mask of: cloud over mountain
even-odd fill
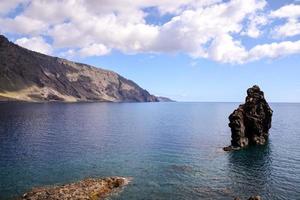
[[[142,0],[138,1],[122,0],[55,0],[51,1],[35,0],[17,1],[5,0],[0,2],[0,32],[6,34],[14,34],[17,38],[16,43],[31,49],[46,53],[58,50],[63,51],[62,55],[99,56],[108,54],[114,49],[128,54],[137,53],[185,53],[194,58],[203,58],[225,63],[243,63],[266,58],[275,58],[292,54],[299,54],[300,30],[299,20],[300,12],[299,5],[289,4],[275,10],[270,10],[266,0],[232,0],[228,1],[216,0],[166,0],[162,1],[154,0]],[[246,45],[244,40],[258,40]],[[151,19],[151,15],[155,15],[156,20]]]

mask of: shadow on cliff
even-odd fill
[[[254,146],[238,151],[233,151],[229,153],[228,161],[229,177],[231,181],[230,185],[235,194],[241,194],[240,197],[246,198],[253,195],[259,195],[263,197],[263,199],[270,199],[270,195],[272,192],[269,185],[271,178],[272,167],[271,150],[272,145],[269,142],[265,145],[258,146]]]
[[[152,102],[158,101],[156,97],[150,94],[132,81],[125,78],[114,72],[84,64],[77,63],[56,57],[49,56],[23,48],[11,42],[4,36],[0,35],[0,93],[14,93],[7,96],[0,94],[0,98],[13,98],[20,99],[25,96],[26,101],[28,96],[35,101],[48,101],[52,100],[59,101],[74,101],[74,99],[81,101],[95,101]]]

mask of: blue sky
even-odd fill
[[[92,58],[78,59],[78,61],[88,63],[92,65],[104,67],[119,73],[125,77],[133,80],[153,94],[170,97],[180,101],[196,101],[239,102],[244,100],[246,93],[246,89],[255,84],[258,84],[263,89],[268,100],[275,102],[300,102],[300,70],[299,66],[300,60],[300,55],[295,55],[273,60],[263,60],[241,65],[222,64],[204,59],[200,59],[194,60],[185,55],[162,55],[150,56],[146,54],[140,55],[126,55],[119,53],[114,53],[110,56],[96,57]]]
[[[75,11],[64,10],[64,5],[70,7],[71,1],[47,1],[31,0],[17,1],[4,1],[0,3],[0,33],[5,35],[13,42],[30,49],[111,70],[117,72],[125,77],[134,81],[151,93],[156,95],[169,97],[179,101],[214,101],[221,102],[244,101],[246,89],[257,83],[265,93],[267,100],[274,102],[300,102],[300,19],[300,1],[230,0],[180,1],[154,1],[142,0],[129,5],[127,1],[89,1],[72,4]],[[60,7],[60,14],[55,12]]]

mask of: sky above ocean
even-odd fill
[[[85,63],[117,72],[125,77],[134,81],[151,93],[160,96],[166,96],[179,101],[244,101],[246,89],[255,84],[259,85],[266,95],[267,100],[274,102],[300,102],[300,0],[288,0],[284,1],[272,0],[143,0],[132,1],[128,0],[60,0],[47,1],[38,0],[2,0],[0,4],[0,32],[18,45],[43,53]]]

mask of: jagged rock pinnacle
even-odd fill
[[[261,145],[265,144],[268,139],[269,134],[269,130],[271,127],[272,114],[273,112],[264,98],[264,94],[257,85],[255,85],[247,90],[247,96],[245,100],[245,104],[240,105],[229,117],[229,125],[232,134],[231,146],[223,148],[226,151],[239,149],[245,147],[249,145]]]

